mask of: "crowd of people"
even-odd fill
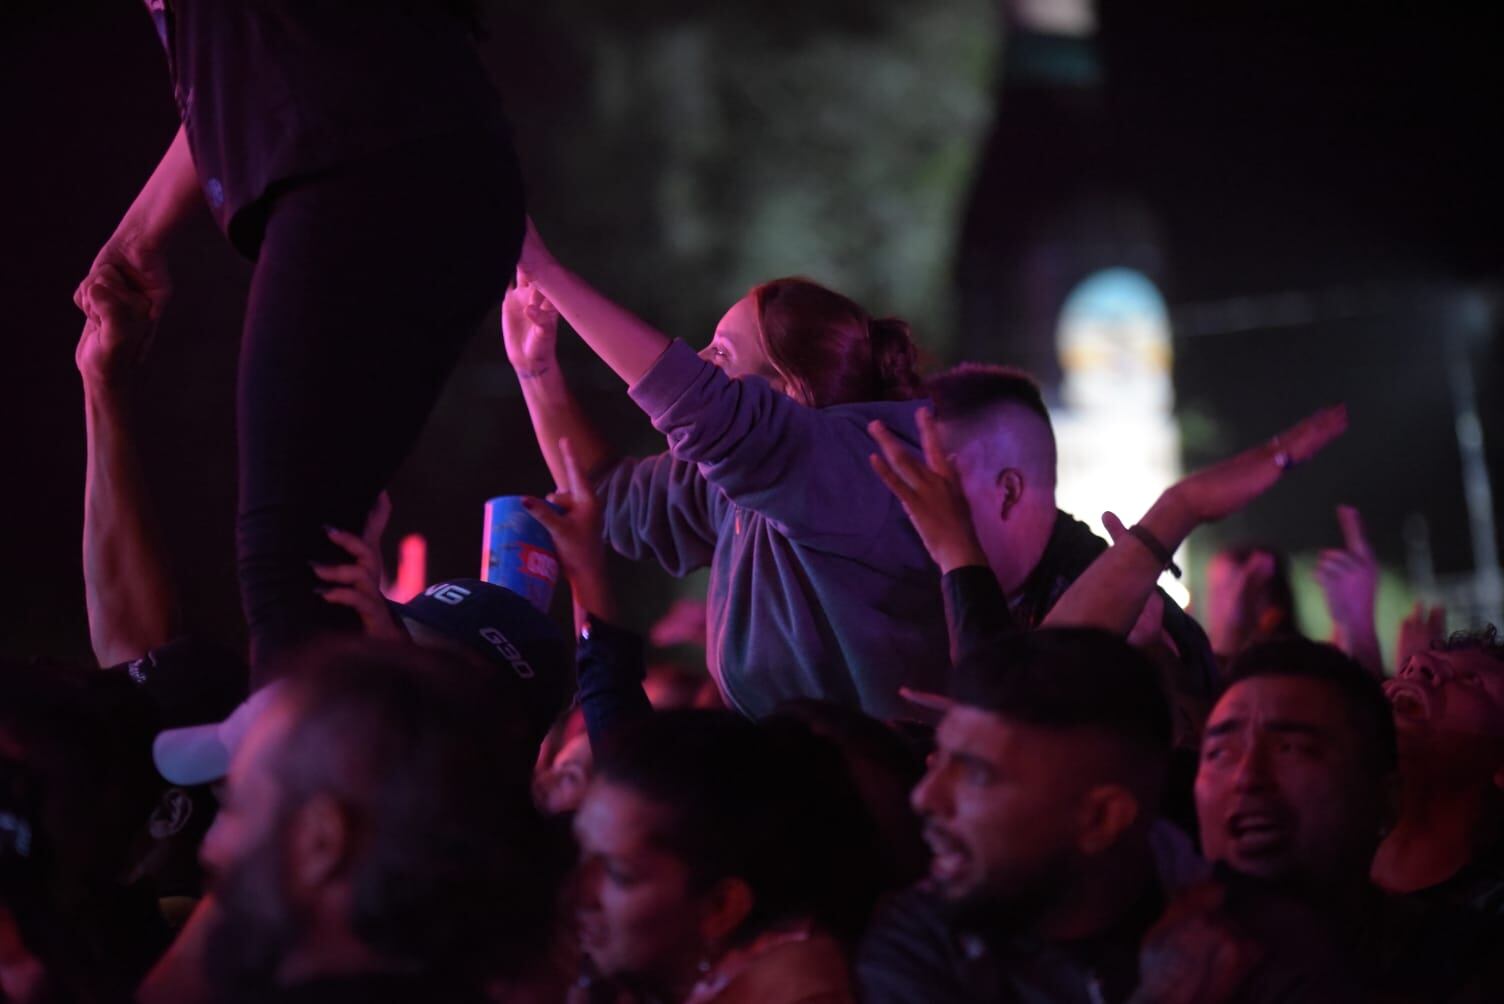
[[[1378,565],[1355,509],[1337,508],[1341,539],[1315,570],[1336,626],[1330,644],[1301,632],[1286,557],[1264,542],[1219,552],[1189,613],[1156,585],[1189,534],[1250,504],[1343,435],[1349,416],[1336,405],[1171,486],[1131,525],[1107,512],[1108,542],[1056,506],[1056,442],[1041,387],[1021,370],[972,362],[922,376],[912,330],[806,278],[771,279],[732,304],[700,352],[613,304],[554,256],[522,211],[516,167],[499,113],[466,48],[470,4],[373,2],[369,11],[152,0],[185,128],[75,293],[86,322],[76,352],[88,421],[82,561],[94,667],[12,659],[0,664],[0,1000],[40,1004],[364,1001],[615,1004],[1478,1002],[1504,999],[1504,643],[1491,628],[1446,635],[1444,612],[1416,609],[1386,665],[1373,620]],[[240,377],[239,570],[251,648],[228,652],[184,625],[137,449],[132,397],[140,365],[169,288],[165,239],[202,195],[233,244],[257,262]],[[503,341],[556,490],[525,508],[549,532],[572,597],[573,631],[500,584],[450,578],[399,604],[383,595],[384,485],[415,436],[471,324],[499,299]],[[608,550],[679,575],[708,568],[703,667],[654,666],[646,638],[626,622],[608,571]],[[556,354],[561,319],[615,373],[667,443],[658,456],[618,457],[574,397]],[[371,297],[371,282],[397,265],[406,281]]]
[[[1055,440],[1039,387],[1020,370],[969,363],[920,380],[908,328],[804,279],[767,282],[734,304],[699,354],[612,305],[557,261],[531,228],[502,311],[503,337],[558,490],[526,507],[550,533],[573,597],[575,641],[526,599],[488,581],[446,580],[401,605],[383,599],[380,536],[390,505],[382,495],[359,532],[325,528],[344,560],[314,564],[319,602],[354,612],[360,631],[329,634],[268,661],[270,682],[254,686],[248,658],[210,646],[181,625],[133,440],[131,391],[151,322],[149,299],[116,267],[102,267],[81,292],[87,318],[76,356],[89,413],[84,549],[91,640],[101,669],[34,663],[4,666],[0,991],[14,1001],[390,1000],[395,1001],[1483,1001],[1504,991],[1495,931],[1504,911],[1504,645],[1490,630],[1446,637],[1435,610],[1410,619],[1388,680],[1373,627],[1376,564],[1355,511],[1339,509],[1344,546],[1324,554],[1316,572],[1334,615],[1336,645],[1302,636],[1283,555],[1261,544],[1216,554],[1205,587],[1206,631],[1155,585],[1193,529],[1248,505],[1343,433],[1348,416],[1334,407],[1174,485],[1130,528],[1109,512],[1110,545],[1055,507]],[[606,567],[609,548],[678,573],[710,567],[705,657],[713,688],[666,681],[622,616]],[[614,368],[669,443],[664,454],[616,458],[571,396],[555,354],[561,316]]]

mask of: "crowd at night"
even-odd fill
[[[1417,601],[1396,627],[1379,615],[1383,562],[1361,498],[1322,498],[1329,546],[1302,564],[1286,539],[1222,534],[1188,592],[1182,572],[1194,534],[1294,491],[1343,482],[1344,443],[1380,417],[1333,396],[1304,416],[1270,393],[1263,432],[1184,473],[1172,416],[1169,317],[1138,272],[1115,271],[1068,304],[1061,351],[976,352],[972,333],[944,365],[926,343],[929,322],[788,268],[724,304],[713,330],[677,339],[606,293],[525,193],[526,155],[475,46],[482,5],[434,0],[308,3],[146,0],[168,67],[179,131],[72,291],[84,417],[81,572],[91,658],[0,648],[0,1003],[67,1004],[357,1001],[522,1004],[1245,1004],[1504,1001],[1504,654],[1479,562],[1480,603],[1465,612]],[[164,489],[143,414],[157,331],[183,293],[176,237],[205,217],[251,269],[235,379],[235,516],[218,531],[233,550],[245,644],[200,629],[162,513]],[[479,330],[502,350],[531,429],[498,447],[546,466],[552,492],[513,482],[487,504],[480,577],[429,577],[412,548],[388,568],[395,481]],[[1000,203],[973,212],[960,324],[993,323],[979,261],[1004,258],[1011,209]],[[988,168],[1033,191],[1052,182],[1019,162],[1030,130],[1069,129],[1074,99],[1042,98],[1035,77],[1028,128],[996,137]],[[660,452],[631,456],[601,420],[599,396],[614,395],[652,426]],[[639,625],[641,574],[702,578],[705,592]],[[1475,539],[1489,523],[1483,431],[1461,440],[1464,483]],[[1148,306],[1126,335],[1102,336],[1102,292]],[[1111,511],[1075,511],[1074,480],[1091,486]],[[1296,594],[1320,598],[1323,627],[1310,630]],[[1052,41],[1053,74],[1077,57]]]

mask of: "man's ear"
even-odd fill
[[[1137,797],[1123,785],[1107,784],[1092,788],[1084,794],[1078,810],[1076,843],[1078,850],[1087,855],[1100,854],[1115,844],[1124,832],[1140,818],[1140,806]]]
[[[742,879],[733,877],[721,880],[710,891],[705,900],[705,907],[701,922],[701,941],[707,945],[723,945],[741,926],[752,911],[755,904],[755,897],[749,885]]]
[[[311,797],[293,813],[288,831],[291,877],[300,886],[310,889],[326,885],[345,869],[352,854],[354,837],[351,821],[344,807],[330,795],[321,793]]]
[[[996,484],[997,511],[1000,519],[1006,520],[1023,498],[1026,482],[1023,473],[1016,468],[1006,468],[997,475]]]
[[[170,787],[163,792],[148,821],[148,834],[154,840],[164,840],[183,832],[193,817],[194,805],[191,795],[180,787]]]

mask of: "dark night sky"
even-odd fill
[[[1500,93],[1497,23],[1433,6],[1425,22],[1375,21],[1370,14],[1273,14],[1269,5],[1107,1],[1102,44],[1116,129],[1115,165],[1157,208],[1178,258],[1172,300],[1185,301],[1398,278],[1500,282],[1500,165],[1493,151]],[[81,400],[71,353],[81,322],[69,299],[73,287],[154,164],[175,127],[165,72],[150,21],[133,0],[6,5],[0,13],[4,239],[0,247],[0,299],[7,309],[0,383],[5,437],[0,469],[5,556],[0,561],[0,650],[86,654],[78,551],[83,463]],[[1375,420],[1337,454],[1342,463],[1258,514],[1249,529],[1287,522],[1298,527],[1296,545],[1312,547],[1324,527],[1295,510],[1345,494],[1374,512],[1392,559],[1403,514],[1423,508],[1442,531],[1438,557],[1455,568],[1467,560],[1457,532],[1455,453],[1431,333],[1422,316],[1325,330],[1253,332],[1180,346],[1179,397],[1199,409],[1223,413],[1230,436],[1253,436],[1339,389]],[[174,306],[143,375],[140,418],[145,456],[192,621],[232,636],[235,616],[230,530],[233,509],[232,418],[235,336],[249,272],[202,219],[180,242]],[[546,487],[496,337],[479,337],[421,447],[393,489],[399,504],[393,530],[421,527],[432,532],[436,575],[472,574],[480,500],[491,494]],[[529,74],[494,41],[488,50],[502,83],[524,81],[512,94],[523,158],[549,115],[525,92]],[[1503,471],[1498,338],[1478,368],[1496,473]],[[593,407],[620,427],[643,427],[619,394],[593,396]],[[455,515],[475,511],[474,528]]]

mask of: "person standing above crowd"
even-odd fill
[[[520,174],[498,96],[473,48],[471,3],[436,0],[366,0],[360,4],[242,3],[225,0],[147,0],[166,54],[182,125],[152,176],[97,256],[74,296],[79,309],[92,316],[91,283],[111,271],[147,300],[152,322],[161,319],[172,287],[168,244],[189,217],[205,204],[235,250],[255,262],[241,344],[237,394],[239,478],[238,573],[250,633],[253,682],[262,684],[274,655],[332,629],[356,630],[354,616],[318,598],[309,561],[338,559],[322,528],[330,525],[356,532],[414,442],[466,340],[501,296],[521,243],[524,215]],[[373,284],[383,274],[402,281]]]
[[[708,645],[709,666],[729,706],[749,716],[767,715],[783,699],[812,696],[860,708],[881,718],[914,713],[896,695],[901,684],[937,688],[949,664],[937,572],[897,502],[885,493],[865,460],[872,447],[865,425],[877,418],[917,443],[914,421],[920,390],[907,323],[874,317],[850,299],[803,279],[781,279],[761,285],[731,307],[701,354],[665,336],[598,294],[555,259],[531,232],[502,318],[508,356],[518,373],[544,456],[558,486],[569,484],[557,443],[567,437],[604,504],[607,539],[617,551],[631,558],[654,557],[673,575],[709,566]],[[614,461],[568,391],[555,356],[555,328],[560,314],[623,381],[669,443],[669,453],[643,459]]]

